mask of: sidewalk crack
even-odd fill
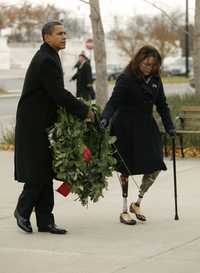
[[[175,246],[165,250],[159,252],[151,256],[147,256],[142,259],[139,260],[131,263],[127,265],[125,265],[109,273],[113,273],[122,272],[124,270],[125,270],[131,266],[133,264],[138,264],[142,262],[144,262],[150,260],[151,260],[160,256],[165,255],[178,249],[182,248],[195,242],[199,240],[200,240],[200,236],[196,237],[190,240]]]
[[[154,258],[157,257],[164,255],[171,252],[172,251],[176,250],[177,249],[182,248],[186,246],[195,242],[196,241],[200,240],[200,236],[196,237],[191,240],[185,242],[176,246],[170,248],[166,250],[164,250],[154,255],[147,257],[146,256],[146,260],[149,260]]]

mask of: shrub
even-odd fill
[[[14,145],[15,132],[14,125],[12,125],[12,126],[8,128],[2,129],[2,135],[0,141],[0,143],[5,144]]]
[[[0,87],[0,95],[6,94],[8,92],[6,90]]]

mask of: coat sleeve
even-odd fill
[[[71,77],[71,81],[72,79],[73,81],[77,79],[78,75],[78,71]]]
[[[42,85],[46,91],[47,93],[55,103],[59,106],[65,107],[67,111],[74,115],[75,115],[81,119],[85,119],[89,110],[87,105],[86,105],[82,102],[76,98],[68,91],[64,89],[62,75],[53,59],[46,59],[41,65],[41,81]]]
[[[87,87],[91,87],[92,85],[92,81],[93,83],[92,78],[92,72],[90,64],[86,64],[85,68],[85,72],[86,80]]]
[[[126,99],[127,92],[126,91],[128,90],[129,86],[127,75],[123,74],[121,74],[118,78],[115,85],[111,96],[104,109],[102,113],[102,118],[107,118],[105,119],[110,120],[118,108],[123,105]]]
[[[166,98],[164,91],[162,82],[160,80],[160,84],[159,93],[156,102],[156,107],[157,111],[161,117],[162,121],[163,124],[166,131],[167,132],[171,131],[170,130],[175,128],[174,124],[173,124],[171,116],[169,107],[167,103]]]

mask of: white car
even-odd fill
[[[186,63],[185,57],[176,57],[178,58],[174,58],[171,62],[167,63],[164,63],[163,68],[164,73],[168,74],[166,75],[176,76],[180,76],[185,75],[186,71]],[[190,74],[193,69],[193,64],[192,59],[193,58],[189,57],[189,72]]]

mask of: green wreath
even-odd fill
[[[76,117],[68,113],[62,108],[58,110],[58,119],[52,128],[49,129],[49,134],[50,148],[52,149],[53,163],[53,170],[57,179],[65,182],[69,184],[71,192],[77,195],[83,206],[88,205],[89,200],[96,202],[98,201],[99,197],[103,197],[103,190],[108,187],[107,177],[112,176],[116,161],[113,156],[113,144],[117,138],[110,136],[109,129],[104,131],[99,130],[100,108],[93,104],[93,110],[95,107],[96,117],[96,122],[85,122],[81,121]]]

